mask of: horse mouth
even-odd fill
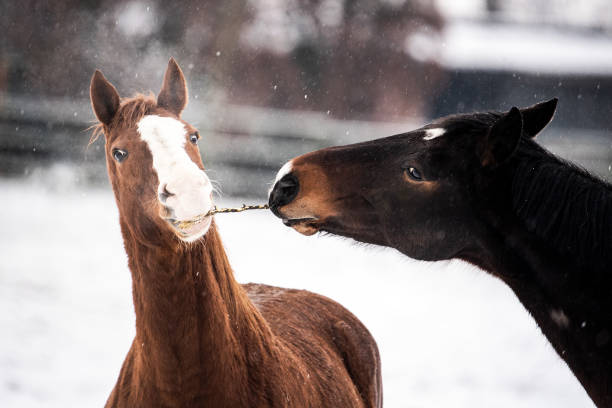
[[[207,213],[201,214],[189,220],[179,220],[172,218],[166,218],[166,220],[170,225],[180,239],[191,242],[196,240],[202,236],[209,228],[212,222],[212,214]]]
[[[318,219],[311,217],[307,217],[305,218],[287,219],[283,218],[282,220],[283,224],[294,229],[301,234],[309,236],[319,231],[319,227],[317,224]]]
[[[198,226],[199,225],[207,221],[210,221],[210,216],[205,216],[201,217],[196,217],[195,219],[179,221],[175,220],[170,223],[178,230],[182,231],[186,231]]]

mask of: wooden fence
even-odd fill
[[[211,178],[217,181],[226,195],[237,195],[264,198],[277,169],[287,160],[297,155],[326,146],[356,142],[407,131],[422,125],[425,120],[417,119],[402,123],[387,123],[337,120],[324,113],[297,111],[287,111],[191,100],[183,117],[198,128],[203,138],[200,144],[203,158]],[[102,138],[88,147],[91,131],[86,131],[95,121],[88,100],[50,99],[0,94],[0,176],[17,176],[26,175],[36,169],[45,169],[58,162],[67,164],[77,172],[81,183],[98,183],[106,181]],[[541,138],[542,143],[555,152],[575,161],[608,179],[612,173],[612,135],[602,132],[571,129],[549,129]]]

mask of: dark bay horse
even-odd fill
[[[548,152],[534,141],[534,137],[550,122],[556,109],[557,99],[522,109],[513,108],[507,112],[491,112],[457,115],[443,118],[415,131],[362,143],[319,150],[293,159],[280,170],[269,198],[271,209],[287,225],[306,235],[322,231],[349,237],[358,241],[392,247],[413,258],[432,261],[456,258],[467,261],[500,278],[509,286],[536,321],[557,352],[566,362],[596,404],[602,407],[612,407],[612,186]]]
[[[379,353],[375,341],[359,320],[343,307],[329,299],[309,292],[254,284],[241,285],[236,282],[212,217],[198,218],[212,208],[211,184],[204,170],[197,144],[200,137],[196,129],[179,117],[188,100],[185,77],[175,61],[170,59],[159,96],[139,96],[121,101],[115,87],[98,71],[92,76],[90,93],[94,112],[101,123],[99,129],[104,133],[107,169],[119,210],[119,220],[133,281],[133,296],[136,318],[136,334],[106,407],[380,407],[382,403]]]

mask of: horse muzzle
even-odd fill
[[[212,198],[212,189],[209,181],[207,177],[202,173],[190,179],[186,177],[172,183],[166,183],[160,184],[158,191],[158,200],[161,207],[160,216],[167,221],[176,235],[182,240],[188,242],[192,242],[203,236],[208,230],[212,222],[212,216],[208,213],[214,208]]]
[[[268,204],[270,209],[277,217],[281,219],[284,225],[288,226],[305,235],[311,235],[318,231],[317,222],[318,218],[310,214],[299,214],[300,206],[291,206],[298,196],[300,189],[299,181],[295,174],[290,172],[279,177],[270,191]]]
[[[290,173],[283,176],[277,181],[275,183],[269,194],[269,199],[268,204],[272,212],[279,217],[283,218],[279,210],[280,208],[289,204],[296,198],[299,192],[299,182],[296,176]]]

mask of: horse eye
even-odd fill
[[[128,154],[128,152],[127,151],[116,148],[112,151],[113,158],[120,163],[127,158]]]
[[[190,142],[194,144],[198,144],[197,143],[200,137],[198,132],[196,132],[190,135]]]
[[[412,179],[416,181],[422,181],[423,179],[421,174],[419,170],[413,167],[409,167],[405,169],[405,171],[411,179]]]

